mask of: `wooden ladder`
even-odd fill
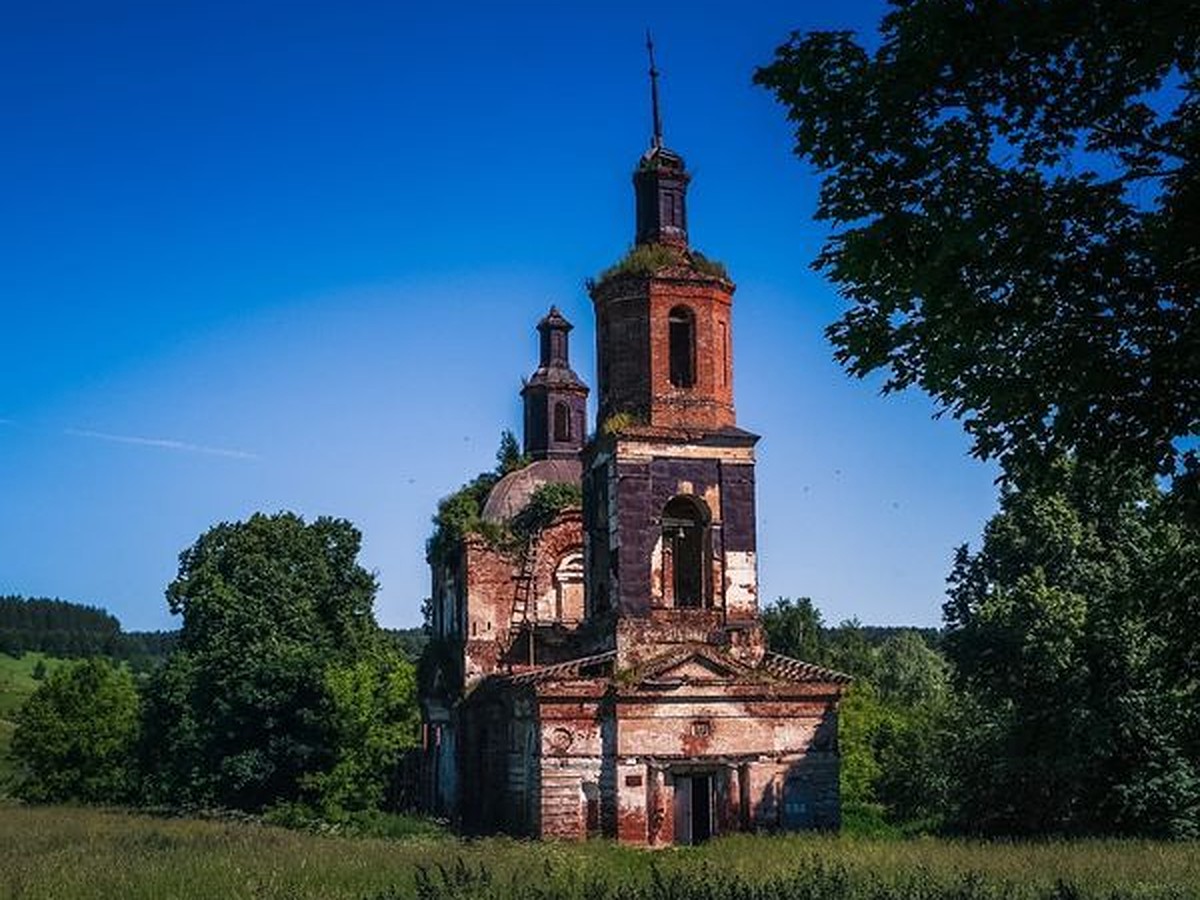
[[[515,591],[512,615],[509,632],[510,645],[515,642],[523,627],[530,622],[529,610],[533,591],[537,557],[536,546],[540,532],[535,532],[529,535],[522,554],[521,570],[515,579]]]

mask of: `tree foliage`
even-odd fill
[[[62,600],[9,595],[0,597],[0,652],[18,656],[29,651],[39,651],[56,657],[77,658],[99,655],[128,662],[137,672],[147,670],[164,657],[172,645],[175,637],[174,632],[123,632],[117,619],[102,608]]]
[[[410,725],[413,713],[396,681],[412,677],[411,666],[387,650],[371,611],[377,583],[357,562],[360,533],[347,521],[322,517],[309,524],[291,513],[255,515],[247,521],[215,525],[181,555],[179,574],[166,591],[171,610],[183,617],[178,649],[155,674],[149,690],[146,747],[152,787],[163,800],[255,809],[280,801],[325,800],[312,794],[328,787],[334,802],[365,803],[378,796],[380,753],[414,737]]]
[[[549,525],[563,510],[582,506],[582,489],[578,484],[562,482],[549,482],[538,485],[531,494],[527,504],[511,521],[510,528],[518,538],[528,538]]]
[[[490,533],[482,517],[482,511],[491,490],[501,478],[528,465],[530,458],[521,452],[515,435],[507,429],[502,432],[496,456],[496,468],[490,471],[483,472],[451,494],[439,501],[437,512],[433,518],[434,530],[426,543],[426,556],[429,563],[434,564],[447,559],[458,549],[467,535],[475,533],[489,533],[493,538],[500,535]]]
[[[383,808],[404,751],[413,746],[420,727],[415,665],[403,659],[394,649],[382,647],[370,655],[328,666],[323,676],[324,698],[321,714],[332,743],[339,750],[331,767],[306,777],[305,787],[325,818],[336,818],[344,813]]]
[[[51,673],[16,713],[11,753],[18,766],[16,793],[25,800],[35,802],[119,802],[134,798],[138,779],[135,750],[140,728],[140,701],[131,673],[99,657],[62,666]]]
[[[817,215],[835,228],[816,262],[853,306],[828,332],[840,361],[856,376],[884,370],[886,392],[919,385],[965,424],[979,456],[1000,458],[1009,470],[1060,458],[1113,459],[1168,473],[1177,465],[1180,438],[1196,433],[1200,417],[1200,177],[1200,6],[1193,0],[1022,0],[965,4],[943,0],[894,0],[875,49],[868,49],[847,32],[795,33],[754,79],[775,93],[795,127],[796,151],[823,176]]]
[[[522,452],[520,444],[515,434],[509,428],[502,431],[500,443],[496,455],[497,464],[495,472],[498,476],[502,476],[510,472],[515,471],[528,465],[531,457]]]
[[[1112,832],[1182,837],[1200,834],[1200,695],[1194,630],[1200,611],[1196,564],[1200,547],[1194,524],[1178,517],[1176,497],[1164,495],[1152,480],[1133,475],[1118,476],[1080,464],[1064,464],[1039,489],[1007,487],[978,553],[959,550],[945,612],[949,630],[946,642],[964,698],[960,760],[962,824],[973,829],[1005,833]]]

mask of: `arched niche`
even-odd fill
[[[682,305],[671,308],[668,316],[669,376],[671,385],[678,388],[692,388],[696,380],[695,315],[689,307]]]
[[[677,608],[705,608],[711,606],[711,514],[703,500],[689,495],[681,495],[673,498],[664,506],[662,517],[662,583],[665,602]]]

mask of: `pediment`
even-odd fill
[[[747,670],[741,665],[713,654],[695,650],[682,654],[674,654],[652,661],[643,668],[640,681],[649,684],[669,682],[696,682],[731,681],[743,677]]]

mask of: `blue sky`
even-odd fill
[[[694,177],[689,203],[692,244],[727,264],[735,280],[735,388],[740,424],[759,433],[760,573],[763,597],[812,595],[831,621],[936,624],[953,546],[974,539],[995,505],[994,470],[969,458],[958,423],[934,419],[924,396],[879,397],[878,382],[849,380],[834,363],[821,331],[843,308],[836,294],[808,267],[824,234],[811,220],[817,181],[793,155],[784,112],[749,78],[793,28],[874,29],[881,4],[519,4],[46,2],[9,7],[0,34],[0,181],[6,213],[0,224],[0,591],[103,604],[131,628],[173,627],[162,596],[182,550],[212,523],[280,509],[348,517],[364,531],[363,562],[380,577],[379,620],[390,626],[416,625],[428,584],[422,548],[436,500],[491,463],[501,428],[519,426],[519,379],[535,365],[535,321],[555,302],[574,323],[575,369],[594,382],[592,313],[582,282],[622,255],[633,237],[631,170],[650,137],[643,30],[656,32],[667,143],[685,156]]]

